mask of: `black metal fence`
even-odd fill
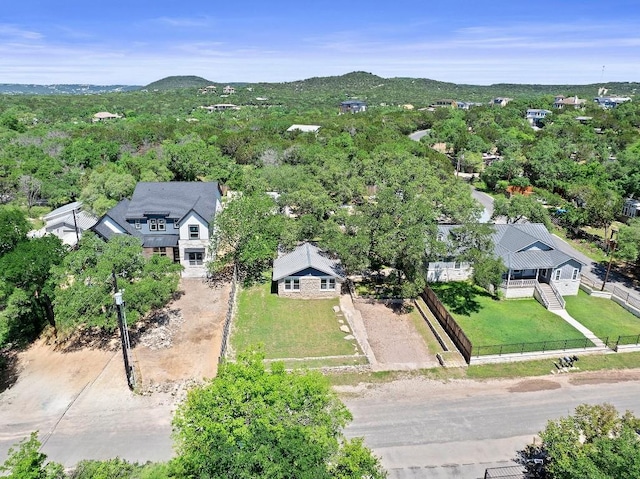
[[[528,353],[552,351],[562,351],[576,349],[586,349],[595,346],[588,338],[578,338],[576,339],[554,340],[531,342],[527,342],[508,344],[478,346],[474,346],[474,357],[490,355],[521,354]],[[603,342],[608,343],[608,338]]]
[[[462,329],[451,315],[432,289],[426,286],[421,296],[440,324],[456,346],[468,364],[470,363],[473,345]]]
[[[237,285],[238,280],[237,277],[237,267],[234,265],[231,288],[228,303],[228,308],[223,327],[223,331],[221,343],[221,348],[219,358],[219,363],[224,361],[227,351],[231,322],[235,308]]]
[[[624,301],[628,304],[636,308],[640,309],[640,298],[637,297],[616,286],[613,289],[613,294]]]
[[[640,345],[640,334],[638,335],[634,335],[618,336],[617,340],[613,346],[609,346],[616,351],[618,346],[627,345]]]

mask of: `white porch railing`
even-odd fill
[[[549,304],[550,304],[549,300],[537,281],[536,280],[535,286],[534,297],[546,308],[544,309],[549,309]]]
[[[565,309],[565,304],[566,304],[564,299],[555,286],[552,282],[548,282],[549,285],[554,294],[562,309]]]
[[[501,284],[501,287],[509,289],[510,288],[528,288],[535,287],[538,281],[534,278],[532,279],[513,279],[505,281]]]

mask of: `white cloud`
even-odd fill
[[[0,37],[7,37],[12,39],[29,40],[40,40],[43,36],[41,33],[34,31],[22,28],[18,26],[10,24],[0,24]]]

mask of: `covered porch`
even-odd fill
[[[539,268],[537,269],[527,269],[517,270],[511,269],[505,274],[500,288],[505,298],[516,298],[533,297],[538,283],[545,283],[549,284],[552,272],[552,268]]]

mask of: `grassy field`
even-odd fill
[[[629,312],[613,301],[605,298],[601,298],[593,297],[580,290],[578,296],[570,296],[566,297],[566,309],[570,315],[602,339],[608,338],[614,341],[618,336],[635,335],[640,334],[640,319]]]
[[[550,312],[534,299],[496,300],[481,289],[466,283],[441,283],[432,285],[435,291],[474,345],[474,349],[483,346],[585,338],[582,334],[559,317]]]
[[[240,291],[238,298],[238,309],[230,342],[235,351],[240,351],[250,346],[263,344],[266,358],[313,358],[331,356],[354,355],[357,342],[343,339],[347,334],[339,330],[338,317],[332,308],[339,303],[339,298],[306,300],[281,298],[270,292],[270,284],[266,283]],[[336,360],[330,360],[331,365],[335,365]],[[309,366],[301,362],[300,366]]]

